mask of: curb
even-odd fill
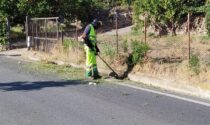
[[[141,75],[129,74],[128,76],[129,80],[136,82],[141,82],[143,84],[155,87],[157,87],[174,92],[181,93],[188,95],[194,96],[205,99],[210,99],[210,91],[199,89],[201,88],[197,88],[192,86],[188,86],[184,85],[179,87],[176,85],[174,84],[178,83],[177,81],[169,80],[154,78],[146,76]]]

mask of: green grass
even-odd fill
[[[54,64],[39,62],[38,63],[34,63],[28,64],[25,66],[28,70],[38,73],[49,75],[55,75],[63,79],[68,80],[75,80],[88,81],[85,78],[85,70],[81,68],[76,68],[69,66],[65,65],[61,66]],[[92,82],[99,84],[104,82],[104,79],[98,79],[100,80],[95,80]]]
[[[115,48],[111,45],[106,44],[105,46],[104,44],[102,51],[103,49],[102,54],[106,56],[112,57],[116,56],[116,48]]]
[[[189,62],[190,69],[197,75],[200,73],[200,63],[199,56],[196,54],[193,55],[192,54]]]
[[[40,63],[35,63],[27,64],[26,67],[30,70],[36,72],[38,72],[42,74],[55,74],[62,78],[66,79],[69,80],[67,79],[74,80],[83,80],[84,78],[84,69],[78,68],[74,68],[70,66],[62,65],[64,66],[57,66],[59,65],[45,63],[39,62]]]

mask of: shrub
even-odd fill
[[[5,18],[1,17],[0,18],[0,44],[1,46],[5,46],[7,43],[7,41],[6,32],[7,34],[6,29],[6,22]]]
[[[197,75],[200,73],[200,61],[198,57],[198,55],[194,54],[196,55],[192,55],[189,62],[189,66],[192,71]]]
[[[149,45],[142,42],[136,41],[132,41],[131,46],[132,51],[131,55],[129,59],[130,64],[135,65],[140,62],[142,62],[145,56],[146,52],[150,49]]]
[[[206,22],[205,20],[206,24],[206,25],[208,36],[210,36],[210,4],[207,5],[206,14]]]

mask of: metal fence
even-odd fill
[[[194,32],[192,33],[193,28],[195,27],[193,23],[195,20],[192,14],[188,13],[187,18],[186,26],[185,28],[186,32],[173,37],[174,36],[166,36],[165,42],[163,39],[165,38],[159,38],[155,37],[151,38],[150,34],[151,33],[147,32],[148,27],[147,24],[147,20],[145,17],[144,24],[144,42],[150,45],[152,49],[151,50],[149,54],[150,57],[154,58],[163,62],[165,62],[164,61],[169,63],[178,62],[182,61],[187,60],[190,62],[192,56],[196,55],[202,63],[209,63],[210,65],[210,43],[208,42],[209,38],[207,34],[199,35]],[[205,29],[205,25],[201,28]],[[201,20],[198,22],[202,22]]]
[[[55,44],[57,44],[62,37],[62,35],[60,31],[59,25],[60,25],[59,21],[59,17],[38,18],[32,18],[26,17],[26,36],[28,49],[32,48],[37,51],[41,51],[50,52],[51,49],[53,49]]]
[[[145,17],[144,26],[146,26],[142,29],[143,33],[144,34],[140,33],[134,35],[130,32],[125,33],[123,34],[119,33],[121,29],[118,29],[118,21],[116,17],[115,24],[112,26],[117,28],[111,34],[107,34],[99,35],[100,38],[98,38],[100,48],[106,53],[111,55],[115,54],[122,53],[127,49],[128,49],[130,45],[129,41],[133,40],[137,40],[144,43],[148,44],[151,48],[147,54],[146,54],[148,58],[159,63],[170,63],[168,64],[179,63],[185,61],[191,62],[190,61],[192,56],[196,55],[199,59],[202,64],[206,64],[210,65],[210,41],[209,43],[210,38],[206,34],[200,35],[196,34],[196,32],[192,32],[194,27],[193,24],[194,19],[192,19],[191,14],[188,14],[187,21],[185,25],[185,33],[179,34],[176,35],[178,36],[171,36],[169,35],[160,37],[157,35],[149,31],[149,27],[147,24],[147,20]],[[127,42],[129,43],[124,43]],[[124,45],[127,44],[129,45]],[[131,49],[130,52],[132,51]]]
[[[184,34],[175,36],[176,37],[166,36],[160,37],[151,33],[148,29],[149,27],[147,23],[148,19],[145,18],[144,26],[146,26],[142,29],[143,33],[133,35],[135,34],[129,32],[121,34],[119,27],[119,20],[117,15],[113,18],[112,29],[112,33],[104,34],[98,34],[98,42],[102,52],[108,55],[112,55],[126,52],[130,52],[133,50],[129,50],[130,45],[129,40],[134,39],[132,40],[137,40],[145,43],[149,45],[151,49],[147,54],[148,58],[161,63],[178,63],[184,61],[190,61],[191,55],[197,55],[202,62],[210,64],[210,43],[208,42],[210,38],[206,35],[201,36],[195,35],[191,33],[192,27],[192,19],[190,19],[190,13],[188,19],[186,26],[186,31]],[[40,40],[44,41],[43,42],[42,46],[47,46],[51,40],[52,43],[54,43],[60,39],[62,35],[59,35],[59,23],[57,17],[52,19],[50,18],[46,19],[44,18],[32,19],[30,26],[32,32],[28,32],[30,38],[32,35],[32,40],[35,44],[35,49],[41,50],[36,46],[40,46]],[[65,37],[72,37],[76,40],[79,35],[83,32],[81,29],[79,30],[76,25],[72,30],[62,32]],[[54,26],[50,25],[53,21]],[[136,36],[133,39],[132,36]],[[48,30],[53,29],[55,30]]]

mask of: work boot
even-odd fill
[[[94,81],[95,80],[100,79],[103,77],[99,75],[95,75],[97,76],[93,76]]]
[[[84,76],[85,76],[85,79],[89,80],[93,80],[92,72],[86,72]]]

